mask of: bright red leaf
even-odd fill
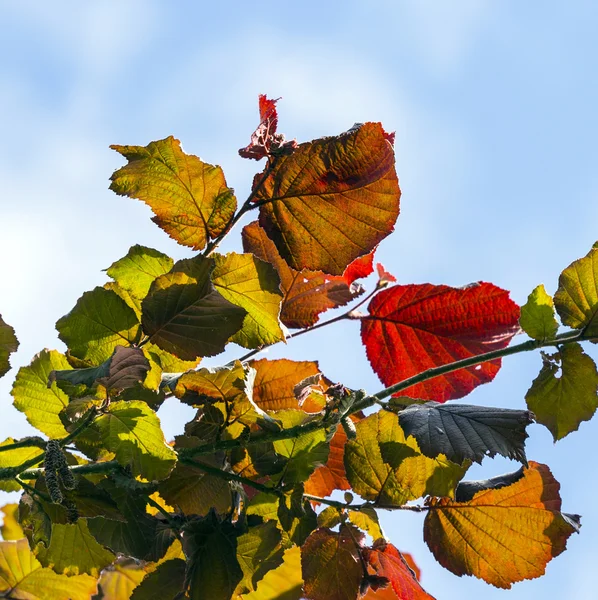
[[[384,384],[390,386],[431,368],[506,347],[513,336],[519,332],[519,307],[509,297],[508,292],[492,284],[483,282],[460,288],[427,284],[394,286],[378,293],[369,304],[369,315],[362,319],[362,338],[371,365]],[[492,361],[439,376],[401,391],[400,395],[443,402],[465,396],[477,386],[492,380],[500,368],[500,359]]]
[[[405,559],[395,546],[381,539],[375,542],[371,548],[365,548],[362,553],[365,561],[373,570],[376,575],[386,578],[399,600],[434,600],[420,585],[415,574]]]

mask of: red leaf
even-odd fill
[[[480,283],[461,288],[455,288],[444,285],[436,286],[429,284],[394,286],[377,294],[369,304],[369,315],[362,319],[362,338],[371,365],[385,385],[390,386],[431,368],[506,347],[513,335],[519,332],[519,308],[509,297],[508,292],[488,283]],[[401,391],[400,395],[443,402],[465,396],[477,386],[492,380],[500,368],[500,359],[439,376]]]
[[[348,266],[343,276],[326,275],[321,271],[311,271],[306,269],[298,271],[290,267],[281,257],[276,247],[256,221],[244,227],[242,234],[244,250],[253,254],[258,258],[272,264],[277,271],[281,281],[280,286],[283,296],[280,319],[288,328],[303,328],[311,326],[317,322],[319,314],[325,310],[345,305],[363,293],[363,287],[352,282],[357,278],[366,276],[371,273],[371,263],[373,259],[373,252],[357,259]],[[368,273],[368,260],[370,269]]]
[[[381,288],[387,287],[391,283],[395,283],[397,280],[395,276],[388,272],[385,268],[381,263],[377,263],[376,268],[378,276],[378,287]]]
[[[364,559],[377,575],[388,579],[396,595],[399,600],[434,600],[420,585],[416,576],[401,553],[391,544],[383,540],[379,540],[373,544],[372,548],[365,548],[362,552]]]

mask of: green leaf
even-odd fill
[[[56,370],[50,373],[50,381],[53,382],[57,380],[66,381],[74,385],[82,384],[88,387],[92,387],[96,384],[100,384],[108,390],[121,390],[129,388],[144,380],[151,366],[142,349],[122,346],[117,346],[110,358],[99,366],[82,369]]]
[[[384,505],[401,505],[408,501],[429,495],[454,497],[454,489],[466,471],[469,463],[462,466],[451,462],[442,453],[435,458],[428,458],[421,453],[415,439],[411,437],[406,439],[396,416],[389,412],[381,411],[364,418],[356,424],[357,439],[346,443],[344,460],[347,477],[354,491],[365,499]]]
[[[598,371],[592,358],[586,355],[578,342],[560,347],[554,355],[544,355],[543,367],[526,395],[527,406],[536,414],[536,420],[546,426],[552,434],[555,442],[578,429],[581,422],[591,419],[598,406]]]
[[[379,123],[366,123],[340,135],[302,144],[289,155],[278,157],[265,179],[255,192],[255,200],[260,206],[259,223],[274,242],[281,255],[293,269],[320,270],[333,275],[342,275],[346,267],[355,259],[370,252],[378,243],[392,231],[399,212],[400,192],[396,173],[394,152],[386,134]]]
[[[0,469],[13,467],[17,467],[39,456],[41,463],[43,450],[37,447],[23,447],[4,451],[0,451]],[[6,480],[0,480],[0,490],[7,492],[18,491],[22,488],[16,481],[8,479]],[[4,442],[0,443],[0,448],[15,443],[14,438],[7,438]]]
[[[10,325],[6,324],[0,314],[0,378],[9,371],[10,367],[9,358],[10,354],[16,351],[19,345],[19,343],[16,337],[14,330]]]
[[[369,506],[363,506],[359,511],[349,510],[348,513],[349,521],[354,525],[371,536],[374,541],[381,538],[387,539],[381,528],[377,514],[374,508]]]
[[[14,405],[19,411],[24,412],[29,423],[47,435],[51,438],[58,438],[66,436],[67,432],[59,416],[60,412],[69,404],[69,397],[54,383],[48,386],[50,375],[54,370],[67,370],[71,368],[64,355],[54,350],[42,350],[33,360],[29,366],[20,368],[17,374],[11,393],[14,398]]]
[[[201,519],[192,521],[185,526],[183,534],[183,548],[188,561],[187,580],[191,600],[229,600],[244,575],[237,559],[237,538],[234,526],[227,521],[220,521],[214,512],[210,512],[207,516]]]
[[[197,156],[184,154],[179,141],[171,136],[165,139],[153,142],[145,146],[110,146],[129,161],[126,166],[118,170],[112,175],[110,188],[118,194],[139,199],[147,203],[155,214],[153,221],[179,243],[195,250],[202,250],[208,241],[224,232],[235,212],[237,203],[232,189],[227,187],[222,168],[202,162]]]
[[[76,524],[61,524],[53,523],[49,548],[39,550],[38,557],[43,566],[52,568],[55,572],[67,575],[75,575],[86,573],[97,578],[100,572],[115,559],[114,555],[98,543],[89,531],[86,519],[79,518]]]
[[[301,551],[299,547],[295,546],[284,551],[284,562],[277,568],[268,572],[258,585],[257,590],[247,595],[243,595],[243,600],[299,600],[303,597],[302,590],[303,580],[301,574]]]
[[[165,442],[159,420],[155,413],[144,401],[118,401],[110,404],[106,412],[96,419],[95,424],[99,430],[104,444],[107,449],[115,453],[116,459],[122,466],[130,466],[133,474],[150,481],[164,479],[171,471],[176,461],[176,454]]]
[[[200,359],[196,358],[188,361],[182,360],[173,354],[166,351],[160,348],[156,345],[148,342],[144,345],[144,349],[148,352],[151,357],[161,368],[164,373],[175,373],[184,372],[195,368],[200,363]]]
[[[561,273],[559,280],[559,287],[554,298],[555,307],[564,324],[575,329],[583,329],[586,337],[598,337],[598,247],[593,247],[588,255],[575,261]]]
[[[558,323],[555,317],[554,303],[552,298],[546,291],[543,284],[539,284],[531,293],[528,297],[526,304],[521,307],[520,324],[527,335],[534,339],[543,340],[554,338],[558,330]]]
[[[211,282],[210,277],[214,264],[214,260],[199,256],[192,259],[187,259],[177,262],[170,273],[161,276],[154,281],[147,296],[142,303],[142,321],[144,330],[154,344],[184,360],[194,360],[199,356],[212,356],[221,352],[227,342],[242,326],[246,314],[245,310],[231,303],[218,293]]]
[[[299,485],[279,498],[277,513],[277,518],[282,528],[288,535],[293,544],[302,545],[306,539],[318,526],[317,517],[309,501],[303,498],[304,490],[303,485]]]
[[[169,272],[175,262],[170,257],[156,250],[139,245],[135,245],[130,248],[126,256],[115,262],[107,269],[107,274],[123,289],[136,299],[141,300],[146,296],[153,281],[158,277]]]
[[[527,464],[525,452],[526,428],[533,420],[533,414],[528,411],[487,407],[461,404],[429,402],[422,405],[411,405],[399,413],[399,422],[406,436],[414,436],[422,453],[431,458],[443,453],[449,460],[461,464],[465,458],[480,463],[485,456],[494,456],[498,454]]]
[[[81,575],[70,577],[57,574],[49,568],[44,568],[30,550],[27,538],[18,541],[0,542],[0,593],[3,597],[26,600],[88,600],[97,591],[96,579],[87,575]]]
[[[99,580],[99,586],[100,592],[97,597],[92,598],[92,600],[125,600],[131,597],[133,591],[145,577],[147,573],[139,562],[134,559],[126,557],[120,557],[114,563],[103,570]]]
[[[141,333],[138,319],[133,309],[128,306],[115,292],[97,286],[94,290],[84,293],[70,312],[59,320],[56,324],[60,339],[64,342],[75,357],[95,365],[99,365],[111,356],[116,346],[128,346],[138,341]]]
[[[243,573],[243,578],[236,590],[236,594],[243,594],[255,590],[258,584],[269,571],[279,566],[283,561],[283,549],[281,545],[282,537],[275,521],[268,521],[252,527],[237,539],[237,558]]]
[[[282,297],[279,286],[280,279],[274,267],[250,254],[230,253],[226,255],[214,255],[215,268],[212,274],[212,283],[225,299],[247,311],[242,329],[233,336],[232,341],[246,348],[256,348],[263,345],[270,345],[284,340],[285,336],[279,320]]]
[[[186,561],[179,559],[173,559],[160,564],[155,571],[149,574],[133,592],[130,600],[176,600],[184,586],[186,566]]]
[[[333,532],[326,528],[321,528],[313,532],[302,547],[302,571],[304,582],[304,592],[307,599],[314,600],[355,600],[359,594],[360,586],[364,573],[359,554],[360,549],[357,544],[363,536],[356,530],[350,526],[342,526],[339,533]]]
[[[330,506],[319,513],[317,519],[318,527],[323,527],[332,528],[341,523],[341,514],[338,508]]]
[[[329,450],[329,445],[326,439],[326,433],[323,428],[294,438],[273,442],[275,452],[288,460],[280,474],[276,475],[275,480],[280,483],[290,484],[304,482],[318,466],[325,464],[328,458]],[[309,417],[302,411],[290,409],[277,412],[275,417],[281,421],[284,429],[300,425]]]

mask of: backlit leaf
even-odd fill
[[[563,324],[576,329],[583,329],[586,336],[591,337],[598,337],[598,247],[593,247],[586,256],[575,261],[560,274],[558,289],[554,297],[554,304]]]
[[[79,299],[73,309],[56,323],[56,327],[59,333],[59,337],[67,346],[74,356],[95,365],[99,365],[111,356],[116,346],[128,346],[138,341],[140,334],[139,322],[135,313],[115,292],[97,286],[94,290],[84,293]]]
[[[177,558],[161,563],[154,572],[150,573],[134,591],[130,600],[176,600],[184,586],[186,564],[184,560]]]
[[[235,527],[226,521],[220,521],[212,511],[206,518],[190,522],[185,528],[183,535],[183,546],[188,563],[187,578],[190,600],[229,600],[237,586],[244,576],[237,558],[237,543]]]
[[[70,577],[59,575],[49,568],[43,568],[31,551],[27,539],[22,539],[17,541],[0,542],[0,594],[4,597],[23,600],[88,600],[95,593],[97,588],[96,579],[87,575],[81,575]]]
[[[130,598],[133,591],[146,576],[146,572],[140,563],[131,558],[121,557],[102,571],[99,581],[99,586],[100,592],[98,600],[126,600]]]
[[[85,573],[97,578],[101,570],[112,562],[116,558],[113,554],[100,545],[90,533],[87,524],[87,520],[80,518],[76,524],[63,524],[53,523],[49,547],[38,552],[38,558],[43,565],[51,568],[58,573],[62,573],[66,575],[77,575]]]
[[[241,330],[234,335],[231,340],[246,348],[256,348],[263,345],[269,345],[284,340],[285,336],[280,325],[279,317],[282,295],[279,288],[280,280],[274,268],[269,264],[250,254],[230,253],[226,255],[214,254],[215,268],[212,274],[212,281],[216,289],[225,299],[247,311]]]
[[[519,478],[509,485],[504,485],[504,478],[499,478],[497,485],[491,480],[469,500],[458,502],[447,499],[431,499],[424,526],[424,539],[440,564],[458,576],[473,575],[499,588],[510,588],[512,583],[541,576],[550,560],[564,551],[568,537],[576,530],[576,518],[562,515],[558,484],[546,466],[530,462],[530,467],[519,472]]]
[[[374,541],[385,537],[380,525],[377,513],[373,507],[366,506],[358,510],[348,510],[348,516],[351,523],[371,536]]]
[[[259,222],[276,245],[282,257],[293,268],[299,270],[306,268],[340,276],[352,261],[369,252],[392,231],[399,212],[400,191],[394,165],[394,152],[379,123],[366,123],[340,135],[299,145],[291,154],[278,157],[273,167],[255,194],[255,201],[260,204]]]
[[[110,188],[118,194],[140,199],[150,206],[155,215],[153,221],[179,243],[195,250],[202,250],[209,239],[213,239],[222,233],[230,221],[236,209],[236,200],[232,189],[227,187],[222,168],[202,162],[197,156],[184,154],[179,141],[171,136],[163,140],[152,142],[145,147],[137,146],[110,146],[128,160],[128,164],[112,175]]]
[[[384,505],[399,505],[426,495],[453,496],[455,487],[464,474],[468,465],[461,466],[450,461],[443,455],[439,455],[435,458],[428,458],[421,453],[415,439],[411,437],[406,439],[396,416],[389,412],[379,411],[356,423],[357,438],[346,443],[344,460],[347,477],[353,490],[365,499]]]
[[[283,293],[280,320],[289,328],[303,328],[311,326],[317,322],[319,314],[323,311],[345,305],[363,293],[364,289],[361,285],[353,283],[354,278],[365,276],[367,269],[355,267],[351,269],[352,265],[360,265],[361,259],[357,259],[347,267],[349,279],[344,276],[336,276],[328,275],[321,271],[313,271],[306,269],[299,271],[292,268],[280,255],[275,245],[258,223],[254,222],[244,228],[242,234],[245,251],[253,253],[259,258],[272,264],[280,277],[280,288]],[[371,262],[371,254],[364,256]]]
[[[122,288],[138,300],[142,300],[147,294],[153,281],[158,277],[170,271],[174,263],[170,257],[156,250],[139,245],[135,245],[130,248],[126,256],[112,264],[107,270],[107,274]]]
[[[598,371],[592,358],[584,353],[582,348],[577,342],[560,347],[555,354],[549,356],[545,355],[542,368],[526,395],[527,406],[535,413],[538,422],[546,426],[551,432],[555,441],[578,429],[581,422],[591,419],[598,406]]]
[[[244,394],[244,384],[246,373],[242,364],[238,360],[230,366],[203,368],[183,374],[177,381],[174,391],[175,395],[184,402],[198,407],[209,400],[233,401],[236,397]]]
[[[0,452],[0,468],[17,467],[42,454],[43,450],[38,447],[23,447]],[[15,480],[5,479],[7,480],[0,480],[0,490],[7,492],[18,491],[22,488]],[[15,440],[11,438],[7,438],[4,442],[0,443],[0,447],[13,444]]]
[[[302,545],[308,537],[318,527],[317,516],[311,505],[310,501],[303,498],[304,490],[302,485],[298,483],[290,492],[288,491],[279,498],[277,510],[275,515],[268,513],[268,504],[266,501],[260,508],[260,512],[266,512],[262,515],[265,519],[272,518],[277,518],[283,531],[287,534],[291,542],[297,545]]]
[[[370,548],[365,548],[363,554],[365,561],[370,566],[377,576],[386,578],[399,600],[435,600],[428,593],[424,591],[414,573],[403,556],[392,544],[380,540]]]
[[[3,522],[0,528],[0,533],[4,541],[16,540],[24,538],[25,534],[17,518],[19,505],[15,503],[10,503],[0,507],[1,518]]]
[[[555,317],[554,303],[552,298],[546,291],[543,284],[539,284],[531,293],[528,297],[526,304],[521,307],[520,325],[527,335],[532,338],[542,340],[549,339],[555,336],[558,330],[558,323]]]
[[[526,463],[525,449],[524,444],[527,437],[526,426],[533,422],[533,415],[527,411],[458,404],[440,404],[432,401],[422,405],[412,405],[399,413],[399,422],[406,435],[415,437],[422,453],[430,458],[442,454],[454,462],[461,464],[465,458],[480,463],[486,455],[493,457],[497,454]]]
[[[142,303],[142,321],[144,330],[154,344],[184,360],[193,360],[199,356],[211,356],[221,352],[229,338],[241,329],[246,314],[245,310],[231,303],[218,293],[211,282],[210,277],[214,265],[213,259],[199,257],[178,261],[170,273],[161,276],[154,281],[147,296]]]
[[[183,372],[195,368],[200,363],[200,359],[196,358],[188,361],[183,360],[151,343],[145,343],[144,348],[149,354],[153,361],[159,365],[164,373],[174,373]]]
[[[505,347],[518,331],[519,308],[509,297],[508,292],[488,283],[479,283],[462,288],[455,288],[443,285],[435,286],[430,284],[394,286],[378,293],[368,305],[370,315],[362,319],[362,338],[371,365],[384,384],[389,386],[429,369]],[[443,402],[447,400],[459,398],[469,393],[477,386],[492,380],[500,368],[500,358],[430,379],[401,391],[401,395]]]
[[[35,357],[29,366],[19,368],[11,393],[14,398],[14,407],[25,413],[29,423],[50,437],[55,438],[65,437],[67,432],[59,416],[60,412],[69,404],[69,397],[54,383],[48,386],[50,375],[54,370],[70,370],[70,366],[64,355],[54,350],[43,350]]]
[[[336,533],[326,528],[321,528],[313,532],[302,547],[302,573],[304,581],[304,596],[310,600],[353,600],[357,598],[360,585],[363,575],[363,568],[359,559],[359,549],[356,542],[361,541],[362,535],[356,529],[350,530],[348,526],[342,526],[340,532]]]
[[[10,325],[6,324],[0,314],[0,378],[9,371],[10,367],[9,358],[10,354],[16,351],[19,345],[19,343],[16,337],[14,330]]]
[[[144,401],[120,401],[111,403],[106,412],[96,419],[95,424],[98,428],[106,448],[115,453],[116,459],[122,466],[130,466],[133,475],[142,477],[147,480],[157,480],[165,478],[171,471],[176,461],[176,454],[165,442],[159,420],[155,413]]]

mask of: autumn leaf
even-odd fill
[[[558,330],[558,323],[555,317],[554,303],[552,298],[546,291],[543,285],[539,284],[531,293],[528,297],[526,304],[521,307],[520,325],[527,335],[534,339],[543,340],[549,339],[555,336]]]
[[[10,354],[16,351],[19,345],[19,343],[16,337],[14,330],[10,325],[6,324],[0,314],[0,378],[9,371],[10,367],[9,358]]]
[[[396,416],[390,412],[380,411],[363,419],[356,424],[357,438],[346,443],[344,461],[348,480],[353,490],[367,500],[383,505],[401,505],[408,501],[427,495],[453,496],[455,487],[464,474],[468,465],[461,466],[450,461],[443,455],[439,455],[435,458],[428,458],[421,453],[414,438],[406,438]]]
[[[310,600],[356,600],[363,575],[363,568],[359,559],[360,543],[363,535],[354,528],[344,525],[337,534],[327,528],[320,528],[311,534],[302,547],[302,573],[304,581],[304,596]]]
[[[598,247],[594,246],[586,256],[575,261],[564,270],[559,278],[559,286],[554,298],[555,307],[564,325],[577,329],[583,329],[584,336],[591,337],[598,337]]]
[[[27,446],[0,451],[0,469],[17,467],[34,459],[40,456],[40,463],[43,459],[43,450],[36,446]],[[0,480],[0,490],[6,492],[17,491],[21,490],[21,486],[13,479],[8,479],[4,480]],[[14,439],[9,437],[0,444],[0,447],[5,446],[9,446],[15,443]],[[34,466],[34,464],[29,466]]]
[[[455,288],[443,285],[435,286],[430,284],[394,286],[378,293],[368,305],[369,315],[362,319],[361,335],[371,365],[384,384],[389,386],[429,369],[505,347],[519,330],[519,308],[509,297],[508,292],[488,283],[479,283],[463,288]],[[477,386],[492,380],[500,368],[499,359],[435,377],[401,391],[401,395],[440,402],[461,397],[469,393]]]
[[[184,154],[178,140],[171,136],[165,139],[153,142],[145,146],[110,146],[128,160],[128,164],[112,174],[110,189],[118,194],[139,199],[148,204],[155,214],[153,221],[179,243],[195,250],[202,250],[209,240],[218,237],[226,228],[235,212],[237,203],[232,189],[227,186],[222,169],[204,162],[196,156]]]
[[[120,557],[112,564],[105,568],[102,572],[98,582],[100,591],[101,600],[122,600],[131,597],[132,592],[144,578],[147,574],[140,563],[132,558],[124,557]]]
[[[175,558],[162,563],[142,581],[140,585],[134,589],[133,593],[130,597],[131,600],[176,600],[184,589],[186,562],[179,558]]]
[[[432,596],[425,592],[405,559],[395,546],[383,540],[379,540],[370,548],[364,548],[363,553],[364,560],[377,576],[386,578],[399,600],[435,600]]]
[[[293,268],[282,258],[275,245],[258,223],[254,222],[245,227],[242,232],[243,245],[246,252],[250,252],[259,258],[272,264],[280,276],[280,288],[283,294],[280,316],[281,323],[291,328],[304,328],[314,325],[323,311],[343,306],[363,293],[363,287],[353,282],[358,278],[367,276],[371,271],[373,252],[352,262],[342,276],[327,275],[323,272],[306,269],[299,271]]]
[[[527,464],[524,444],[527,437],[526,426],[533,422],[533,414],[528,411],[505,409],[459,404],[441,404],[434,402],[429,402],[422,405],[411,405],[399,413],[399,422],[406,435],[415,437],[423,454],[432,458],[442,453],[455,463],[462,463],[465,458],[480,463],[485,456],[494,456],[498,454]]]
[[[299,145],[291,154],[277,157],[272,168],[254,194],[254,200],[260,207],[259,222],[276,245],[281,255],[293,269],[319,270],[334,275],[342,275],[348,265],[357,258],[368,253],[392,231],[399,212],[400,191],[394,165],[394,152],[379,123],[366,123],[338,136],[317,140]]]
[[[533,382],[526,396],[527,405],[534,413],[538,422],[546,426],[552,434],[555,442],[578,429],[581,422],[591,419],[598,408],[598,370],[592,358],[584,353],[580,344],[574,343],[560,346],[554,355],[544,355],[543,365],[539,375]]]
[[[184,360],[193,360],[199,356],[210,356],[220,353],[231,336],[241,329],[246,313],[244,309],[231,303],[218,293],[209,279],[214,266],[214,260],[199,256],[192,259],[185,259],[176,263],[171,272],[157,278],[152,284],[149,292],[142,304],[142,322],[145,333],[149,335],[152,343]]]
[[[0,527],[0,533],[4,541],[16,540],[24,538],[25,534],[18,520],[18,513],[19,505],[15,503],[10,503],[0,507],[1,518],[3,523]]]
[[[531,462],[529,468],[523,468],[511,477],[485,481],[460,500],[431,499],[424,526],[424,539],[440,564],[458,576],[473,575],[497,587],[510,588],[512,583],[541,576],[550,560],[564,551],[568,537],[578,529],[578,518],[561,514],[560,487],[547,466]]]

